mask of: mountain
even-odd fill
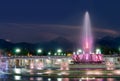
[[[9,49],[13,47],[14,45],[14,44],[5,40],[1,39],[0,40],[0,48],[4,48],[2,49],[6,48],[10,48]]]
[[[105,36],[107,37],[103,37],[102,39],[97,40],[97,44],[101,46],[106,46],[112,48],[118,48],[120,45],[120,37],[115,37]]]
[[[10,42],[2,39],[0,39],[0,48],[5,49],[12,49],[16,47],[19,47],[25,49],[23,48],[30,50],[35,50],[37,48],[42,48],[44,50],[55,50],[59,48],[65,50],[65,51],[68,50],[72,50],[76,48],[77,47],[76,43],[74,43],[67,39],[63,37],[58,37],[54,39],[47,42],[33,43],[35,44],[25,42],[15,43]],[[117,49],[118,49],[119,46],[120,48],[120,37],[113,37],[107,36],[100,39],[97,39],[95,45],[98,46],[106,48],[106,47],[110,48],[114,49],[112,48]]]
[[[72,49],[73,47],[73,43],[70,41],[62,37],[58,37],[54,39],[48,42],[47,42],[45,46],[47,46],[47,48],[51,48],[56,49],[60,48],[66,50]]]

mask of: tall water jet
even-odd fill
[[[82,47],[85,54],[89,54],[92,53],[93,43],[93,38],[91,30],[91,26],[89,14],[87,11],[85,14],[84,24],[83,25],[83,29],[82,42]]]
[[[91,29],[91,26],[89,14],[87,11],[85,14],[83,26],[83,30],[82,41],[82,48],[83,54],[75,54],[72,56],[72,60],[73,59],[75,63],[101,63],[103,60],[103,56],[101,53],[100,55],[98,51],[98,54],[93,53],[93,37]]]

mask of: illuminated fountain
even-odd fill
[[[8,62],[6,57],[0,57],[0,73],[5,72],[8,70]]]
[[[99,53],[101,52],[93,53],[93,36],[91,30],[91,25],[89,15],[88,11],[87,13],[86,11],[85,16],[83,28],[82,43],[82,51],[83,49],[82,54],[73,54],[72,59],[73,59],[75,63],[101,63],[103,60],[103,55],[101,54]]]

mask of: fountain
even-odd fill
[[[82,43],[82,47],[83,51],[82,54],[73,54],[72,59],[73,59],[75,63],[102,63],[103,59],[103,55],[101,54],[99,53],[101,52],[95,53],[93,53],[93,36],[91,30],[91,26],[90,22],[89,13],[87,12],[86,11],[85,16],[83,28]]]
[[[6,57],[4,57],[0,56],[0,73],[6,72],[8,69],[8,61]]]

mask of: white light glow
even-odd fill
[[[38,49],[37,52],[40,53],[43,51],[40,49]]]
[[[14,80],[21,80],[21,76],[14,76]]]
[[[14,71],[16,74],[21,74],[21,69],[17,68],[15,68]]]
[[[51,81],[51,78],[48,78],[48,81]]]
[[[96,54],[101,54],[101,50],[100,49],[96,49]]]
[[[18,47],[15,51],[15,52],[19,53],[21,51]]]
[[[58,49],[57,52],[60,53],[63,51],[60,49]]]
[[[57,81],[62,81],[62,78],[57,78]]]

